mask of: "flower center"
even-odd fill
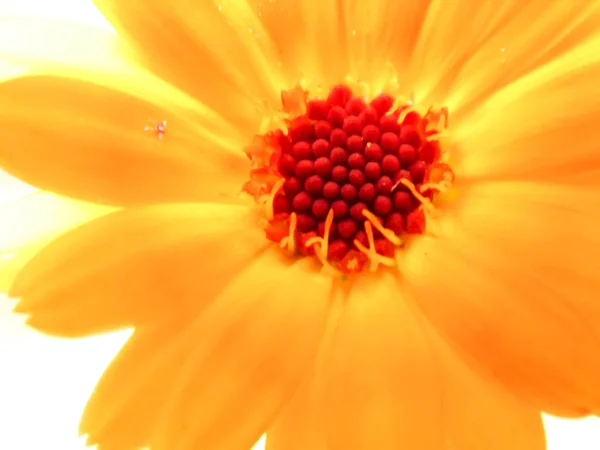
[[[455,176],[445,159],[438,139],[448,123],[447,109],[418,111],[410,100],[403,100],[387,94],[380,94],[368,102],[362,97],[355,95],[347,84],[332,88],[326,99],[308,99],[308,94],[299,87],[282,93],[284,118],[279,127],[260,136],[246,151],[252,163],[250,181],[243,187],[263,208],[263,224],[267,238],[277,243],[289,253],[316,257],[331,270],[346,273],[357,273],[369,266],[372,271],[381,266],[393,267],[396,263],[394,256],[407,237],[424,233],[435,212],[434,195],[448,190]]]

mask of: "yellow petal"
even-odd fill
[[[117,0],[94,0],[96,5],[119,34],[125,37],[134,48],[140,61],[157,75],[194,96],[251,136],[257,129],[261,119],[257,111],[266,101],[277,106],[281,89],[288,83],[277,73],[276,50],[258,19],[245,1],[220,3],[212,0],[179,0],[175,2],[167,2],[160,0],[135,0],[124,2]]]
[[[402,272],[418,306],[437,329],[456,345],[472,365],[487,377],[495,379],[538,408],[556,415],[577,416],[600,411],[600,359],[598,352],[600,329],[600,280],[597,275],[597,258],[600,253],[600,199],[596,191],[585,187],[535,183],[498,182],[471,186],[462,193],[459,204],[437,223],[435,237],[421,237],[412,244],[401,267]]]
[[[28,76],[3,82],[0,86],[0,123],[4,130],[2,146],[0,150],[0,166],[12,174],[37,187],[75,198],[107,204],[126,205],[172,201],[234,201],[244,181],[247,162],[242,152],[229,151],[205,124],[191,121],[194,116],[171,105],[155,105],[143,99],[94,84],[65,78],[34,76]],[[144,129],[163,121],[168,123],[162,140],[153,131]]]
[[[125,209],[89,223],[56,240],[32,260],[19,275],[8,294],[21,299],[15,310],[30,314],[28,324],[41,331],[59,336],[81,336],[117,328],[138,325],[171,314],[195,314],[212,300],[268,243],[253,223],[246,208],[200,204],[174,204],[141,208]]]
[[[127,50],[125,43],[113,31],[79,23],[47,18],[23,17],[5,17],[0,23],[0,58],[6,61],[23,67],[31,72],[38,73],[61,75],[69,74],[75,77],[84,79],[92,74],[113,75],[112,83],[119,82],[114,73],[126,74],[134,67],[126,60]]]
[[[16,64],[1,60],[0,61],[0,80],[11,78],[24,75],[28,71],[24,68]]]
[[[240,131],[222,119],[216,113],[136,64],[130,47],[114,31],[83,24],[45,18],[7,18],[0,21],[0,56],[13,64],[17,64],[31,73],[60,76],[88,81],[149,100],[169,110],[176,107],[185,109],[196,120],[215,133],[221,135],[220,143],[237,150],[242,139]]]
[[[306,65],[306,60],[312,56],[305,51],[306,47],[303,31],[304,27],[304,20],[299,20],[301,11],[299,2],[292,0],[283,0],[276,2],[265,0],[248,0],[247,2],[261,22],[262,26],[278,50],[278,59],[281,63],[281,70],[286,74],[291,83],[295,83],[303,76],[314,76],[313,67]]]
[[[322,413],[330,450],[364,450],[376,448],[382,450],[405,448],[428,450],[439,450],[443,443],[443,430],[440,426],[443,417],[442,400],[444,385],[434,353],[423,331],[409,307],[398,294],[394,281],[389,273],[377,278],[360,278],[353,287],[331,343],[329,353],[323,360],[319,383]]]
[[[264,432],[287,401],[291,399],[314,360],[325,329],[331,302],[331,278],[312,271],[311,262],[302,261],[291,265],[284,261],[277,248],[259,260],[231,284],[205,313],[198,317],[180,338],[195,342],[195,348],[174,379],[168,401],[161,410],[151,448],[158,450],[187,450],[201,448],[232,450],[250,448]]]
[[[300,69],[314,74],[319,77],[319,81],[329,84],[341,81],[349,70],[349,62],[347,48],[347,38],[343,20],[343,2],[325,2],[317,0],[303,0],[298,2],[302,19],[304,24],[302,46],[300,50],[303,54],[299,63]]]
[[[516,0],[509,3],[502,3],[503,7],[498,8],[496,4],[487,3],[496,20],[491,20],[488,24],[487,32],[480,35],[474,41],[477,45],[466,62],[460,69],[448,101],[451,110],[461,113],[473,108],[476,104],[503,87],[509,85],[528,73],[549,63],[582,44],[588,37],[597,32],[600,24],[600,1],[596,0],[580,2],[557,2],[549,3],[544,0],[535,0],[527,3]],[[470,26],[457,28],[459,30],[471,30]],[[461,2],[466,5],[471,2]]]
[[[0,292],[7,291],[19,270],[39,251],[49,242],[58,235],[76,226],[112,211],[113,209],[108,207],[65,199],[54,195],[42,192],[36,192],[33,188],[23,185],[33,192],[4,203],[0,202]],[[8,188],[3,183],[1,189]]]
[[[600,114],[600,52],[600,34],[574,50],[499,91],[484,104],[460,121],[453,132],[456,142],[456,172],[459,179],[507,179],[544,180],[559,182],[581,180],[584,175],[600,171],[600,133],[598,125]]]
[[[1,170],[0,171],[0,205],[4,205],[13,201],[13,200],[17,200],[38,191],[37,189],[24,183]]]

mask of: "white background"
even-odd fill
[[[0,450],[81,450],[85,448],[83,440],[77,437],[78,420],[87,399],[103,370],[128,337],[129,331],[74,341],[53,339],[42,336],[25,328],[20,318],[10,313],[12,303],[0,295]],[[0,0],[0,18],[12,16],[41,16],[68,19],[103,26],[109,26],[98,13],[90,0]],[[585,450],[600,449],[600,419],[586,419],[569,421],[546,417],[545,421],[549,440],[549,450]],[[0,213],[2,203],[29,192],[29,188],[10,179],[0,172]]]

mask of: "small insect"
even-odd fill
[[[159,140],[162,140],[166,131],[167,123],[166,119],[160,122],[154,122],[154,121],[150,119],[149,122],[153,124],[151,125],[147,125],[144,129],[144,131],[149,132],[151,132],[156,135]]]

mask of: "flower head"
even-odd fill
[[[137,71],[134,79],[95,76],[88,69],[74,76],[38,75],[14,79],[0,84],[0,120],[6,133],[0,153],[0,167],[34,185],[66,196],[123,208],[64,234],[35,256],[17,277],[10,291],[32,326],[47,333],[76,337],[133,325],[135,333],[101,379],[85,410],[80,430],[102,449],[248,449],[266,430],[269,449],[309,448],[334,450],[395,449],[544,449],[545,443],[539,411],[572,417],[600,412],[597,299],[600,288],[594,265],[600,246],[596,231],[600,225],[598,104],[600,67],[599,3],[465,2],[202,1],[95,1],[128,45],[128,55],[154,75]]]

